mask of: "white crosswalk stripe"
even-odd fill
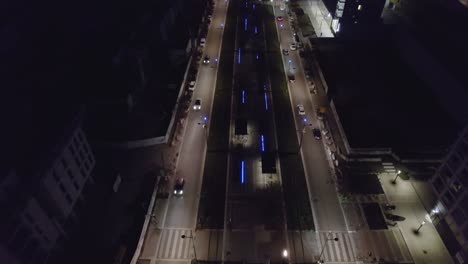
[[[159,248],[157,254],[157,259],[182,259],[187,260],[192,258],[191,245],[192,242],[191,239],[185,238],[186,239],[181,238],[182,235],[191,236],[190,229],[164,229],[161,235],[161,239],[159,244]]]
[[[319,232],[319,237],[321,246],[325,247],[322,259],[323,259],[327,262],[350,262],[355,261],[355,258],[350,237],[348,232]],[[338,241],[330,240],[330,239],[338,238]]]

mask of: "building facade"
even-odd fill
[[[331,24],[332,31],[336,34],[340,34],[347,31],[351,28],[357,26],[372,26],[381,22],[381,18],[383,10],[385,4],[385,0],[325,0],[326,5],[333,17]]]
[[[458,138],[451,148],[443,163],[438,169],[436,173],[431,180],[432,187],[438,199],[438,203],[431,213],[435,226],[448,226],[450,231],[456,239],[455,245],[447,245],[453,256],[462,263],[468,260],[468,164],[468,125],[460,134]],[[441,234],[442,238],[445,235]]]
[[[46,149],[40,150],[33,159],[40,161],[31,166],[27,164],[13,167],[0,176],[0,201],[3,206],[0,230],[0,263],[46,263],[51,252],[60,246],[62,239],[67,237],[76,220],[76,208],[82,198],[82,193],[87,183],[92,182],[92,172],[95,165],[95,159],[81,126],[81,114],[79,114],[61,137]]]

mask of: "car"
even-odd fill
[[[386,213],[385,212],[385,217],[390,220],[393,221],[404,221],[406,218],[402,216]]]
[[[296,41],[296,45],[297,49],[301,49],[303,46],[303,45],[300,41]]]
[[[281,16],[279,16],[275,19],[278,19],[276,20],[280,22],[284,20],[285,19]]]
[[[294,51],[297,49],[296,43],[292,43],[290,44],[290,48],[293,52]]]
[[[288,79],[290,83],[295,83],[295,78],[294,74],[290,73],[289,75],[288,73]]]
[[[183,191],[185,183],[185,180],[182,178],[178,178],[175,183],[174,188],[174,192],[173,190],[174,195],[181,196],[183,195]]]
[[[191,81],[190,80],[188,87],[188,88],[190,91],[194,91],[195,90],[195,86],[196,82],[195,80]]]
[[[320,140],[321,138],[321,134],[320,129],[316,128],[315,128],[312,130],[313,134],[313,135],[315,139]]]
[[[282,51],[283,55],[288,56],[289,55],[289,51],[287,49],[283,49]]]
[[[319,120],[323,120],[324,118],[324,114],[320,109],[319,107],[316,111],[317,115],[317,117]]]
[[[212,15],[208,15],[207,18],[210,23],[213,17]]]
[[[197,98],[194,103],[193,108],[193,109],[198,111],[202,109],[201,108],[202,103],[201,98]]]
[[[205,47],[206,43],[206,38],[201,38],[200,41],[200,45],[201,47]]]
[[[303,105],[302,104],[298,104],[300,105],[297,105],[298,113],[300,115],[305,115],[305,110]]]
[[[296,43],[299,42],[300,42],[299,35],[298,37],[297,33],[292,34],[294,35],[294,39]]]
[[[396,208],[396,206],[391,204],[386,204],[382,207],[384,207],[384,210],[395,210]]]
[[[205,55],[205,57],[203,59],[203,64],[205,64],[205,65],[210,63],[210,59],[209,56]]]

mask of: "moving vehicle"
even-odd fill
[[[185,184],[185,180],[182,178],[178,178],[175,183],[174,188],[174,195],[178,196],[182,196],[183,194],[183,189]]]
[[[289,51],[287,49],[283,49],[282,51],[283,55],[288,56],[289,55]]]
[[[396,206],[391,204],[386,204],[382,207],[384,207],[384,210],[395,210],[396,208]]]
[[[201,110],[201,105],[202,103],[201,98],[197,98],[195,101],[194,106],[193,104],[193,109],[199,111],[197,110]]]
[[[206,43],[206,38],[201,38],[200,41],[200,45],[201,47],[205,47]]]
[[[315,128],[312,130],[313,134],[313,135],[315,139],[320,140],[321,138],[321,134],[320,129],[316,128]]]
[[[290,83],[295,83],[295,75],[291,73],[288,74],[288,79]]]
[[[275,19],[278,19],[276,20],[280,22],[284,20],[285,19],[281,16],[279,16]]]
[[[300,105],[297,105],[298,110],[298,114],[301,115],[305,115],[305,110],[303,105],[302,104],[298,104]]]
[[[203,64],[205,64],[205,65],[210,63],[210,59],[209,56],[205,55],[205,57],[203,59]]]

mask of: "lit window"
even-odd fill
[[[358,10],[361,10],[362,9],[362,5],[358,5]]]

